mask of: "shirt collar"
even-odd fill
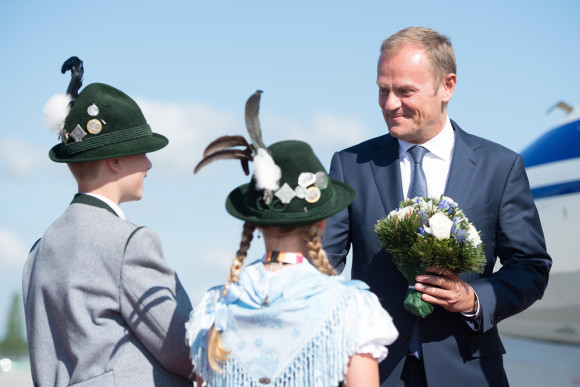
[[[85,194],[96,198],[104,202],[111,207],[111,208],[121,219],[125,219],[125,215],[124,213],[118,205],[109,199],[101,195],[96,194],[92,193],[83,193]]]
[[[449,117],[447,116],[445,125],[442,131],[433,138],[425,143],[420,145],[427,149],[430,153],[439,158],[445,160],[450,160],[454,144],[454,132]],[[398,140],[399,146],[399,155],[400,157],[405,154],[410,147],[417,145],[402,140]]]

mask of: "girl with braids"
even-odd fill
[[[387,356],[387,346],[397,338],[397,332],[389,315],[363,282],[346,280],[337,277],[322,248],[321,239],[329,216],[347,207],[354,198],[354,191],[350,186],[330,178],[308,144],[298,141],[283,141],[266,148],[258,145],[254,157],[254,176],[250,182],[235,189],[227,198],[226,209],[231,215],[244,221],[241,242],[225,284],[210,289],[192,313],[187,326],[187,340],[191,348],[191,357],[200,386],[338,386],[343,383],[349,386],[379,386],[378,362]],[[265,248],[265,255],[251,263],[244,264],[256,227],[262,232]]]

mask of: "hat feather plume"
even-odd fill
[[[197,164],[194,170],[194,175],[202,168],[216,160],[225,159],[237,159],[241,160],[242,166],[247,176],[249,174],[248,161],[251,161],[253,158],[251,151],[248,147],[247,149],[243,150],[237,149],[220,149],[208,154]]]
[[[257,148],[262,148],[267,149],[267,147],[262,140],[262,136],[260,124],[258,116],[259,112],[261,94],[264,93],[260,90],[257,90],[247,101],[245,111],[245,116],[246,126],[249,133],[252,145],[257,152]]]
[[[278,183],[281,177],[281,170],[278,165],[276,165],[270,153],[265,148],[259,148],[256,155],[254,157],[254,177],[256,184],[256,188],[276,191],[279,187]]]
[[[49,130],[57,132],[63,129],[66,117],[70,111],[70,104],[72,100],[68,94],[61,93],[52,96],[45,104],[43,110],[44,121],[46,126]]]
[[[74,102],[78,97],[78,92],[82,85],[82,80],[84,73],[83,61],[77,57],[73,56],[66,60],[63,64],[61,68],[61,73],[64,74],[69,70],[71,71],[71,79],[68,86],[67,90],[67,94],[71,96],[71,108]]]
[[[258,116],[259,111],[260,99],[262,91],[258,90],[246,101],[245,116],[246,126],[250,136],[251,144],[242,136],[237,135],[233,136],[222,136],[210,143],[205,149],[203,155],[203,159],[198,163],[194,169],[194,175],[202,168],[216,160],[223,159],[240,159],[245,175],[249,175],[249,161],[254,161],[254,178],[258,189],[273,190],[277,190],[279,186],[278,182],[281,177],[281,170],[275,163],[262,139],[260,124]],[[245,147],[243,149],[235,149],[239,146]]]
[[[43,110],[44,121],[47,128],[57,132],[64,128],[65,120],[69,113],[71,108],[78,97],[78,92],[82,85],[82,80],[84,72],[83,63],[78,57],[74,56],[66,60],[61,67],[62,74],[69,70],[71,71],[71,79],[68,86],[66,94],[59,93],[52,96],[45,104]]]

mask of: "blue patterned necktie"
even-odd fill
[[[421,197],[426,197],[428,193],[427,190],[427,183],[422,164],[424,156],[428,151],[427,149],[418,145],[416,145],[408,149],[408,152],[411,156],[414,162],[412,164],[412,177],[407,196],[408,198]],[[422,352],[420,340],[420,328],[417,319],[412,329],[408,349],[411,354],[420,359],[422,356]]]
[[[428,195],[427,184],[426,178],[422,167],[423,159],[428,150],[422,146],[416,145],[408,149],[408,152],[411,156],[414,162],[412,164],[412,179],[408,191],[407,198],[424,197]]]

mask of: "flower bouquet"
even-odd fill
[[[380,245],[391,255],[394,263],[405,277],[410,285],[404,303],[405,309],[418,316],[425,317],[433,311],[433,305],[421,300],[421,293],[413,288],[416,274],[426,274],[426,266],[433,266],[459,273],[471,271],[482,273],[485,263],[483,248],[479,233],[469,221],[451,198],[442,196],[438,199],[432,198],[418,198],[408,199],[400,203],[400,207],[388,214],[386,218],[378,220],[374,230],[379,240]]]

